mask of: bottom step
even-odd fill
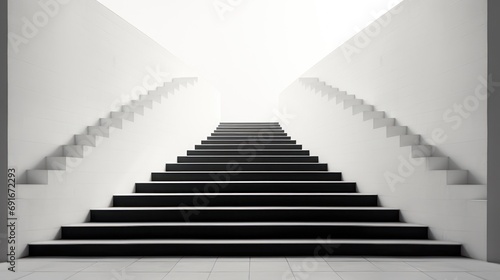
[[[29,256],[302,256],[325,255],[359,255],[382,256],[459,256],[461,252],[461,245],[457,243],[429,240],[357,240],[339,239],[283,240],[278,240],[61,240],[30,243],[29,248]]]

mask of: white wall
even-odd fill
[[[444,143],[437,143],[438,153],[451,156],[454,168],[470,170],[470,182],[486,184],[486,102],[480,99],[476,109],[473,102],[478,100],[474,95],[476,88],[482,86],[481,80],[487,78],[486,45],[486,0],[406,0],[397,8],[365,30],[328,55],[303,75],[317,77],[331,85],[363,99],[369,104],[376,106],[376,110],[386,111],[388,116],[397,118],[400,124],[408,126],[413,133],[420,134],[428,141],[432,138],[431,133],[437,128],[444,129],[448,137]],[[466,102],[463,116],[454,108],[455,104],[462,106]]]
[[[403,221],[429,225],[432,238],[461,242],[464,246],[463,254],[484,260],[486,256],[486,205],[484,201],[486,194],[486,101],[480,101],[477,109],[469,115],[457,129],[443,117],[443,113],[454,105],[474,96],[474,91],[479,84],[478,77],[486,77],[486,28],[485,23],[486,1],[464,0],[460,1],[446,0],[440,1],[406,0],[391,15],[390,24],[380,29],[379,34],[370,38],[365,47],[357,47],[358,52],[350,56],[344,56],[345,47],[355,46],[356,37],[334,51],[302,76],[307,77],[318,77],[333,86],[352,94],[397,120],[397,124],[407,126],[412,134],[421,134],[426,142],[432,139],[430,134],[436,128],[443,128],[448,139],[437,144],[437,155],[442,154],[450,157],[453,169],[469,169],[471,176],[468,185],[446,185],[446,171],[429,171],[426,164],[412,165],[403,180],[392,188],[383,176],[388,172],[401,175],[398,170],[405,162],[410,162],[410,147],[401,148],[398,137],[387,138],[385,128],[373,129],[373,121],[363,121],[362,114],[353,115],[351,109],[344,109],[343,105],[314,93],[296,81],[280,95],[280,106],[290,114],[287,123],[283,123],[288,133],[328,164],[330,169],[342,171],[345,180],[357,181],[360,192],[377,193],[382,206],[401,208]]]
[[[72,144],[74,134],[84,134],[88,125],[97,125],[99,118],[109,117],[109,113],[128,103],[128,98],[143,85],[143,80],[147,79],[148,89],[154,88],[155,76],[149,69],[158,69],[171,75],[161,74],[161,80],[168,81],[173,77],[193,76],[197,75],[169,52],[97,2],[88,0],[73,0],[66,4],[57,4],[59,11],[50,17],[50,21],[20,46],[18,52],[11,43],[9,57],[9,165],[17,167],[20,183],[25,182],[25,170],[43,168],[45,156],[62,156],[61,145]],[[18,185],[18,209],[19,223],[17,235],[18,256],[27,254],[26,245],[32,241],[53,239],[58,237],[61,225],[84,222],[87,218],[91,207],[109,207],[113,193],[132,193],[135,181],[148,181],[152,171],[164,170],[166,162],[175,162],[178,155],[182,155],[212,132],[220,120],[220,93],[201,78],[195,85],[181,88],[172,95],[153,105],[153,109],[146,109],[144,116],[135,115],[135,122],[125,122],[124,129],[117,129],[86,157],[62,176],[62,180],[50,180],[48,185]],[[23,36],[23,19],[46,13],[36,1],[14,1],[9,1],[10,32]]]
[[[161,80],[166,81],[173,76],[196,76],[180,60],[96,1],[70,0],[47,2],[56,3],[59,11],[50,16],[47,24],[34,25],[47,14],[37,1],[21,1],[11,0],[9,4],[9,29],[12,38],[9,50],[9,151],[9,163],[16,166],[23,173],[19,174],[21,183],[26,180],[24,170],[42,167],[44,156],[61,154],[59,147],[71,141],[73,135],[83,133],[88,125],[96,125],[99,118],[106,117],[122,103],[127,103],[127,96],[131,96],[142,87],[144,79],[149,77],[147,89],[153,89],[157,79],[150,72],[158,72]],[[26,27],[25,18],[39,30],[35,32]]]
[[[200,71],[200,75],[210,80],[223,96],[222,112],[224,121],[271,121],[275,115],[278,104],[279,93],[305,70],[353,35],[358,28],[362,28],[375,19],[374,14],[379,14],[402,0],[220,0],[195,1],[175,0],[146,0],[134,1],[112,0],[98,0],[164,46],[173,53]]]

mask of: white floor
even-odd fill
[[[30,280],[90,279],[95,280],[207,280],[316,280],[452,280],[500,280],[500,265],[463,258],[400,258],[368,257],[339,257],[317,258],[286,257],[268,258],[229,258],[223,257],[213,258],[177,257],[132,257],[128,258],[29,258],[17,260],[18,272],[14,273],[7,271],[7,263],[0,263],[0,279],[5,280],[17,279]]]

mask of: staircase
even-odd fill
[[[166,171],[152,173],[152,182],[136,182],[136,193],[114,195],[112,208],[90,209],[90,223],[63,226],[61,240],[30,243],[29,250],[31,256],[162,256],[172,255],[239,256],[258,255],[262,256],[325,255],[416,256],[460,256],[461,245],[457,243],[429,240],[427,226],[401,223],[399,209],[379,207],[376,194],[362,194],[356,192],[356,183],[343,181],[341,172],[328,171],[327,164],[319,163],[318,156],[312,156],[286,134],[278,123],[221,123],[214,133],[184,156],[178,157],[178,163],[166,164]]]

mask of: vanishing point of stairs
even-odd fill
[[[166,164],[166,171],[152,173],[152,182],[136,182],[136,193],[115,195],[112,208],[90,209],[90,223],[62,226],[62,240],[34,242],[29,245],[30,256],[144,256],[193,255],[218,256],[227,255],[242,256],[255,255],[266,256],[319,255],[419,256],[447,256],[460,255],[461,245],[457,243],[429,240],[427,226],[401,223],[399,209],[379,207],[377,195],[356,193],[356,183],[343,181],[340,172],[328,171],[327,164],[319,163],[318,156],[312,156],[286,134],[278,123],[221,123],[212,135],[185,155],[178,157],[178,163]]]

